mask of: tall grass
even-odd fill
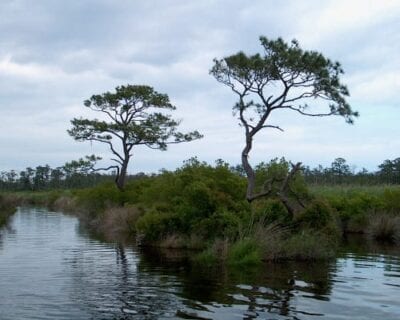
[[[0,194],[0,227],[5,225],[16,210],[14,203],[10,198],[4,197],[4,196]]]
[[[309,191],[315,196],[323,196],[321,197],[330,196],[350,196],[355,194],[364,193],[370,195],[378,196],[383,195],[384,191],[400,192],[400,186],[398,185],[348,185],[342,184],[344,185],[309,185]]]
[[[391,214],[385,213],[381,213],[379,214],[375,214],[370,216],[368,226],[366,230],[366,234],[370,239],[379,240],[400,244],[400,216],[396,216]]]

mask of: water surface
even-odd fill
[[[27,319],[383,319],[400,319],[400,255],[397,247],[366,247],[364,242],[351,241],[343,250],[338,258],[328,263],[270,263],[254,269],[231,269],[221,268],[207,269],[190,263],[186,254],[176,251],[156,252],[148,250],[140,252],[132,246],[125,246],[96,240],[81,228],[76,218],[45,210],[30,208],[21,208],[13,217],[8,227],[0,231],[0,320]]]

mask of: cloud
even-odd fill
[[[400,41],[398,16],[400,9],[399,1],[290,1],[282,2],[258,0],[248,2],[238,1],[191,1],[177,0],[167,1],[90,0],[61,2],[49,0],[36,1],[34,5],[28,0],[5,0],[0,2],[0,109],[2,116],[0,143],[3,151],[0,163],[0,170],[49,163],[56,165],[95,151],[107,158],[107,149],[100,145],[74,142],[66,133],[71,117],[93,116],[81,103],[89,96],[111,90],[121,84],[149,84],[158,91],[167,93],[177,108],[174,116],[183,120],[182,130],[198,129],[205,135],[204,139],[191,143],[174,146],[167,152],[138,149],[131,167],[131,171],[156,171],[162,167],[173,168],[194,154],[207,161],[222,158],[238,164],[240,151],[243,147],[243,133],[231,111],[236,98],[229,89],[216,82],[208,73],[214,59],[241,51],[252,53],[261,51],[258,36],[298,38],[303,48],[319,50],[334,60],[341,61],[347,73],[344,78],[352,95],[350,101],[353,107],[361,112],[362,117],[350,129],[339,119],[308,119],[292,113],[274,115],[272,120],[286,129],[285,133],[268,131],[257,137],[252,159],[257,161],[281,155],[314,163],[320,160],[329,161],[345,151],[346,157],[362,162],[369,149],[369,165],[393,155],[395,143],[385,143],[400,134],[395,123],[398,119],[395,109],[399,89]]]

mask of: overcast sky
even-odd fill
[[[287,42],[296,37],[303,49],[317,50],[333,60],[340,61],[345,71],[343,81],[350,90],[349,104],[361,114],[352,127],[339,117],[321,118],[305,118],[291,111],[271,119],[284,128],[285,132],[265,131],[257,137],[250,158],[253,163],[281,156],[313,166],[318,164],[329,165],[335,157],[343,157],[360,170],[363,166],[373,171],[382,160],[400,157],[400,71],[400,1],[382,0],[287,1],[257,0],[248,1],[126,0],[81,0],[77,1],[49,0],[0,0],[0,108],[1,112],[0,145],[1,149],[0,170],[19,169],[46,164],[55,167],[93,152],[107,159],[109,155],[105,148],[97,144],[75,142],[66,132],[73,117],[95,117],[81,103],[93,94],[99,94],[123,84],[147,84],[168,95],[177,108],[174,117],[182,119],[182,130],[198,129],[205,137],[199,141],[171,146],[167,152],[137,148],[129,168],[131,173],[157,171],[162,168],[172,169],[181,165],[182,161],[193,156],[209,162],[221,158],[233,164],[239,163],[244,141],[243,133],[232,113],[235,96],[209,74],[213,57],[221,58],[241,50],[247,53],[262,52],[258,38],[263,35],[269,38],[283,37]]]

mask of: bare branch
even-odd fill
[[[299,108],[296,108],[292,106],[287,106],[283,105],[279,107],[289,109],[296,111],[301,114],[306,116],[317,117],[321,117],[334,115],[335,113],[336,112],[332,111],[328,113],[308,113],[303,111]]]
[[[262,128],[272,128],[282,131],[280,132],[284,132],[284,131],[281,127],[273,125],[263,125]]]

